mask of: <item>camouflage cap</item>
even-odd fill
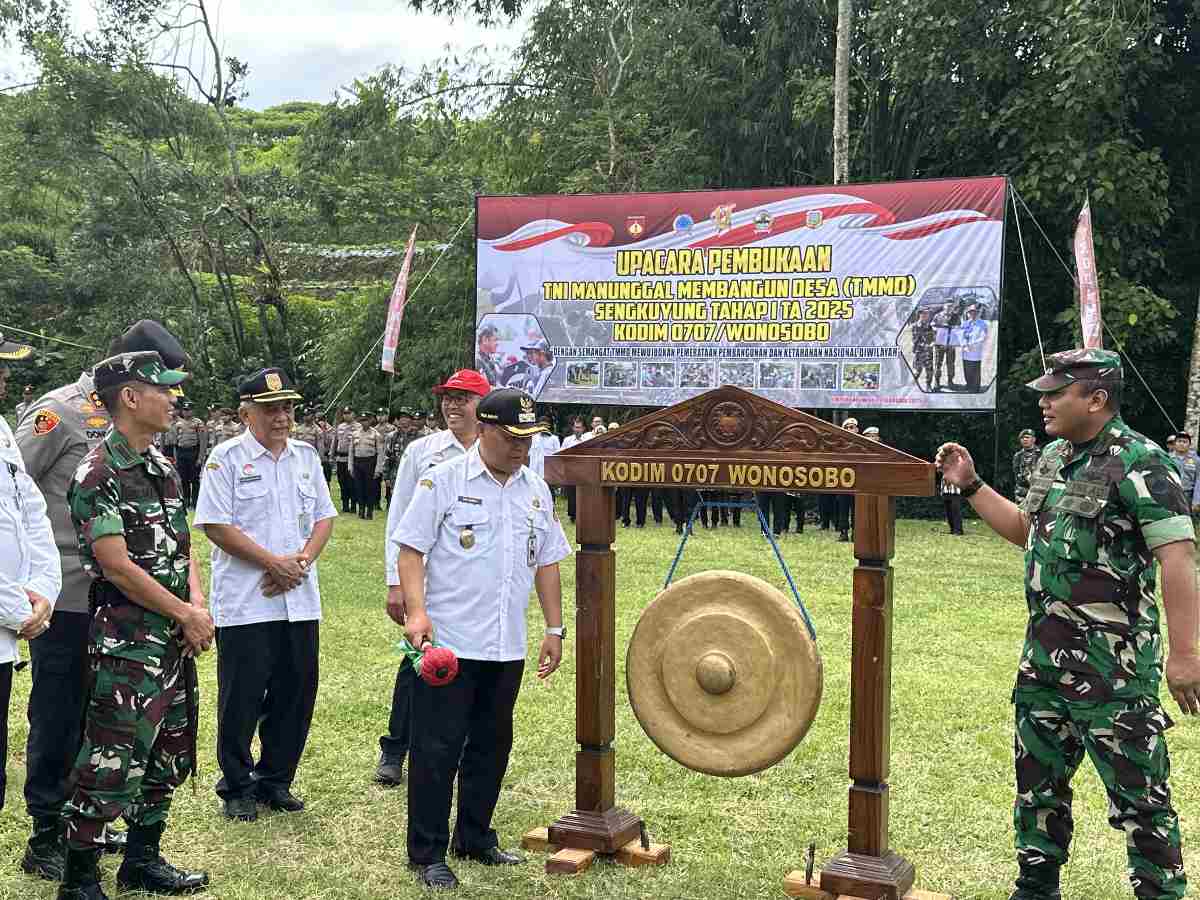
[[[168,368],[157,351],[142,351],[119,354],[108,358],[96,364],[92,373],[95,389],[98,392],[133,381],[159,386],[174,387],[186,380],[189,376],[188,372]]]
[[[1028,383],[1027,387],[1042,393],[1057,391],[1071,384],[1086,380],[1100,380],[1115,384],[1123,382],[1123,370],[1119,353],[1093,348],[1063,351],[1046,357],[1046,370],[1044,375]]]
[[[1020,431],[1018,435],[1019,439],[1026,437],[1032,437],[1036,438],[1036,434],[1033,429],[1025,428]]]

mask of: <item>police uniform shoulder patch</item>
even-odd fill
[[[418,483],[418,487],[422,487],[433,490],[434,485],[432,479],[421,479]]]
[[[61,422],[61,417],[56,413],[47,409],[38,412],[35,417],[33,422],[32,431],[35,436],[45,436],[54,430]]]

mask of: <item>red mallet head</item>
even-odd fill
[[[451,649],[444,647],[435,647],[427,642],[422,649],[422,660],[419,673],[420,677],[430,686],[443,686],[448,684],[456,678],[459,666],[457,658]]]

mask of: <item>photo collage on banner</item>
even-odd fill
[[[994,410],[1007,181],[1002,176],[841,186],[601,195],[485,196],[477,198],[476,364],[495,385],[521,387],[541,402],[665,406],[722,385],[735,385],[789,406],[811,408]]]

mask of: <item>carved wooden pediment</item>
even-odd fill
[[[741,487],[757,490],[806,490],[913,495],[932,495],[934,480],[932,465],[912,455],[733,386],[724,386],[640,418],[546,458],[547,479],[556,484],[652,484],[697,487]],[[745,465],[772,465],[769,482],[744,483]],[[835,480],[822,475],[817,483],[807,475],[796,475],[803,467],[848,473]],[[671,463],[677,461],[686,467],[687,478],[671,478]],[[613,465],[620,462],[646,464],[650,469],[620,467],[621,477],[615,477]],[[708,466],[708,481],[699,481],[696,465]],[[779,484],[777,467],[792,466],[785,475],[787,484]]]

